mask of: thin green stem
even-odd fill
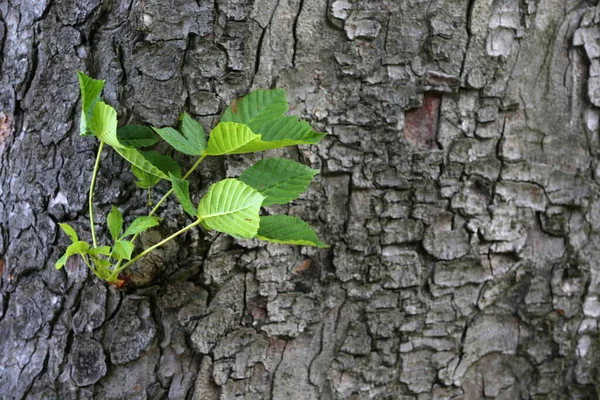
[[[149,212],[148,216],[151,216],[156,213],[161,204],[173,193],[173,189],[171,188],[157,203],[153,209]],[[182,178],[185,179],[190,176],[193,171],[197,168],[206,157],[208,155],[203,154],[193,165]],[[124,269],[133,262],[133,260],[128,263],[121,268],[122,260],[119,260],[115,266],[113,274],[110,276],[116,278],[117,274]],[[134,243],[140,233],[136,233],[129,242]]]
[[[150,211],[149,216],[152,216],[158,209],[163,202],[173,193],[173,189],[171,188],[158,202],[152,210]],[[183,177],[182,179],[187,179],[195,169],[199,166],[201,162],[205,159],[206,155],[204,153],[204,156],[203,154]],[[132,240],[133,242],[135,239],[135,235]]]
[[[116,267],[112,274],[110,278],[116,278],[119,272],[125,269],[132,264],[152,251],[161,246],[185,232],[198,225],[202,222],[202,219],[199,219],[194,222],[188,225],[165,239],[152,246],[148,248],[126,263],[120,267]]]
[[[149,216],[151,216],[155,214],[160,206],[173,192],[173,188],[171,188],[157,203],[153,209],[152,209],[148,215]],[[183,177],[182,179],[186,179],[200,164],[204,159],[207,156],[203,154]],[[135,240],[139,235],[140,234],[136,234],[132,237],[131,242],[133,243]]]
[[[100,143],[94,167],[92,179],[90,186],[89,197],[89,215],[91,228],[91,232],[93,244],[93,247],[96,248],[97,247],[97,243],[95,230],[95,226],[93,214],[93,195],[95,184],[100,163],[101,155],[104,146],[104,142],[100,140]]]
[[[89,268],[98,278],[103,279],[103,278],[94,267],[92,267],[91,263],[88,261],[86,256],[82,254],[81,255],[85,263]]]

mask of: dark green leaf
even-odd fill
[[[121,260],[123,259],[130,260],[134,247],[133,243],[123,240],[119,240],[115,242],[112,250],[111,257],[117,260]]]
[[[141,154],[151,163],[166,175],[172,174],[177,177],[181,177],[181,170],[179,166],[173,159],[173,158],[167,155],[163,155],[155,151],[151,150],[149,151],[141,151]]]
[[[96,103],[100,98],[99,96],[103,88],[105,81],[93,79],[79,71],[77,72],[82,100],[82,110],[80,124],[80,135],[85,136],[95,134],[88,125],[91,120],[94,107]]]
[[[321,243],[315,233],[307,223],[299,218],[285,215],[275,215],[273,216],[261,216],[259,229],[256,237],[260,239],[276,243],[287,244],[313,246],[325,248],[330,247],[322,242]]]
[[[269,158],[261,160],[247,169],[240,175],[239,179],[254,188],[265,197],[263,206],[267,206],[275,204],[285,204],[295,199],[306,190],[313,178],[319,171],[310,168],[292,160],[280,158]]]
[[[117,241],[118,238],[122,230],[123,226],[123,218],[122,214],[116,207],[112,206],[111,212],[107,215],[107,222],[111,236],[113,241]]]
[[[135,219],[120,238],[122,239],[130,235],[134,235],[138,233],[141,233],[152,227],[159,225],[162,219],[158,217],[152,216],[143,216]]]
[[[196,217],[196,209],[193,205],[190,198],[189,189],[189,181],[178,178],[172,175],[170,175],[171,180],[175,194],[185,212],[192,216],[192,217]]]
[[[281,116],[288,110],[288,106],[285,89],[279,89],[270,90],[257,90],[240,99],[232,101],[221,117],[221,122],[235,122],[248,125],[252,131]]]
[[[157,143],[160,140],[149,126],[139,125],[132,125],[123,126],[117,130],[117,138],[120,143],[125,146],[136,147],[144,147],[151,146]]]

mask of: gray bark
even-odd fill
[[[0,277],[0,397],[4,399],[451,399],[597,399],[600,388],[598,322],[600,315],[600,202],[598,154],[600,150],[600,10],[592,0],[170,0],[6,0],[0,3]],[[309,221],[332,249],[322,250],[240,241],[197,230],[136,265],[129,287],[121,291],[97,281],[78,261],[57,272],[52,266],[68,243],[56,222],[69,221],[87,239],[87,194],[97,142],[78,136],[79,103],[76,68],[106,80],[104,98],[119,111],[120,120],[172,126],[182,110],[188,110],[209,129],[229,101],[255,88],[285,87],[293,114],[309,119],[314,126],[330,133],[320,145],[280,152],[322,170],[308,194],[281,210]],[[99,178],[97,220],[103,221],[112,203],[120,206],[129,220],[147,212],[145,193],[135,187],[126,165],[113,151],[105,151]],[[262,155],[209,160],[193,179],[194,199],[214,180],[235,175]],[[145,247],[187,223],[172,198],[162,226],[142,238]],[[169,188],[164,181],[154,192],[155,200]],[[104,225],[98,224],[101,239],[108,238]]]

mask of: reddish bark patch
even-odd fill
[[[415,109],[409,110],[405,112],[405,135],[406,139],[415,144],[432,149],[437,147],[436,143],[439,115],[439,110],[441,103],[441,94],[434,92],[427,92],[424,96],[422,107]]]
[[[10,132],[10,119],[8,115],[3,112],[0,111],[0,144],[5,141],[8,136]]]
[[[0,277],[2,277],[4,275],[5,271],[5,262],[4,258],[0,258]]]
[[[283,339],[276,337],[273,336],[269,338],[269,347],[267,351],[269,353],[282,354],[286,346],[287,342]]]
[[[263,297],[260,296],[249,299],[246,304],[246,309],[252,318],[252,321],[259,324],[263,323],[266,317],[266,301]]]
[[[230,107],[233,113],[236,114],[238,113],[238,99],[234,100],[230,103]]]
[[[295,267],[293,268],[292,272],[295,273],[300,273],[310,268],[311,264],[311,259],[307,259]]]

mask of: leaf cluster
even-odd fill
[[[231,103],[224,112],[218,125],[211,131],[207,140],[205,131],[201,124],[185,112],[181,115],[178,129],[171,127],[152,127],[141,125],[126,125],[118,128],[117,114],[114,108],[102,101],[100,96],[104,83],[78,72],[82,101],[80,136],[94,136],[99,139],[100,145],[90,190],[90,228],[92,232],[93,245],[80,240],[72,226],[61,222],[60,226],[73,242],[56,264],[56,268],[62,268],[71,256],[79,255],[98,277],[112,283],[119,282],[118,273],[151,251],[189,229],[201,224],[205,229],[219,231],[237,238],[255,238],[276,243],[326,247],[306,222],[298,218],[285,215],[261,215],[261,208],[277,204],[285,204],[298,198],[306,189],[318,171],[291,160],[280,158],[265,158],[248,168],[237,178],[228,178],[211,185],[197,206],[191,201],[188,177],[206,157],[250,153],[289,146],[318,143],[326,134],[313,131],[308,123],[292,116],[284,116],[288,109],[285,90],[281,89],[253,91],[244,97]],[[106,220],[112,241],[112,246],[98,246],[95,237],[92,200],[95,179],[103,145],[108,145],[129,162],[138,187],[148,190],[163,180],[169,181],[172,188],[148,215],[137,218],[124,230],[123,214],[114,205]],[[153,215],[171,192],[175,194],[183,210],[195,221],[158,244],[133,257],[135,240],[140,233],[160,224],[161,219]],[[172,157],[150,149],[162,139],[177,152],[198,158],[193,167],[184,176],[176,161]]]

